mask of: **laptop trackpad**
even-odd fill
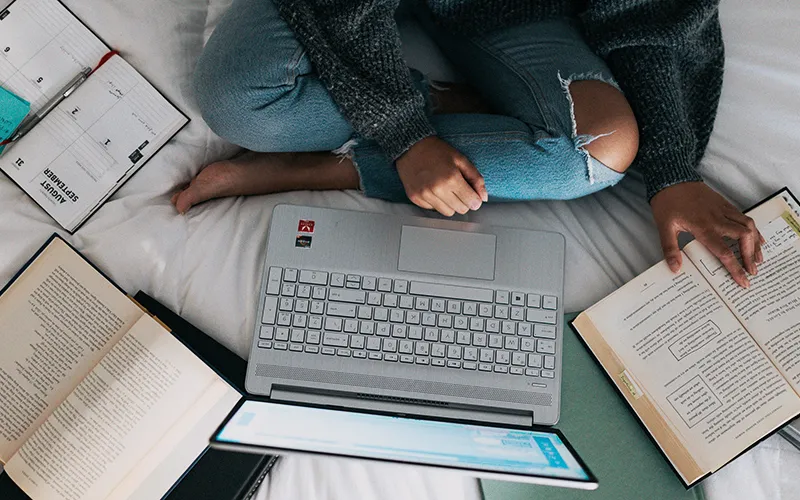
[[[402,226],[398,270],[403,271],[467,278],[493,280],[495,272],[496,236],[491,234],[474,233],[410,226]]]

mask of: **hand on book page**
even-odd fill
[[[689,244],[684,251],[715,289],[737,317],[800,394],[800,225],[790,211],[786,211],[768,222],[760,224],[767,242],[764,247],[765,261],[761,264],[759,273],[751,278],[751,286],[748,290],[740,288],[717,259],[701,245]]]
[[[662,263],[650,269],[588,311],[588,316],[625,368],[624,376],[639,393],[637,397],[648,397],[698,464],[708,473],[715,470],[785,421],[800,412],[800,399],[689,259],[676,276]],[[612,373],[613,378],[624,374]]]
[[[747,273],[754,275],[757,271],[757,266],[763,259],[761,248],[762,239],[752,219],[742,213],[720,195],[702,182],[685,182],[665,188],[652,198],[651,205],[660,236],[664,255],[672,272],[678,272],[682,264],[682,256],[678,243],[678,234],[682,232],[690,233],[724,264],[735,281],[742,287],[750,286]],[[740,249],[744,268],[725,242],[726,237],[736,240]]]

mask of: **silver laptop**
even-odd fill
[[[246,385],[248,392],[280,401],[482,423],[521,425],[554,425],[559,419],[560,398],[565,240],[560,234],[437,219],[285,205],[274,208],[269,232],[254,338],[248,365]]]

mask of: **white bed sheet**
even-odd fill
[[[265,236],[272,206],[285,202],[395,213],[422,213],[414,207],[367,199],[355,192],[299,193],[218,200],[193,209],[187,216],[178,216],[169,203],[170,194],[210,161],[231,155],[236,149],[216,137],[203,123],[192,100],[190,76],[205,41],[230,0],[136,1],[66,0],[72,9],[194,120],[75,235],[67,238],[127,291],[145,290],[244,357],[248,351]],[[743,208],[785,185],[800,194],[800,168],[795,164],[800,152],[800,44],[800,4],[786,0],[730,0],[722,6],[722,20],[728,54],[722,103],[712,140],[701,170],[710,182]],[[469,220],[562,232],[567,237],[566,309],[575,311],[587,307],[660,259],[659,245],[640,181],[631,175],[617,187],[587,198],[571,202],[543,202],[488,206],[469,216]],[[361,498],[404,499],[480,498],[477,482],[458,476],[405,467],[302,458],[284,458],[259,493],[260,499],[348,500]],[[771,437],[704,483],[709,499],[800,499],[800,453],[779,438]],[[0,180],[0,284],[5,282],[58,227],[4,176]],[[422,69],[435,73],[443,67],[429,58],[422,61],[412,56]],[[413,52],[429,54],[426,44],[410,43]]]

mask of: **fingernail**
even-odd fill
[[[488,193],[484,193],[482,197],[482,201],[484,202],[488,202]]]
[[[669,258],[667,262],[669,267],[673,272],[677,272],[679,269],[679,264],[676,258]]]
[[[482,205],[482,203],[477,201],[475,201],[471,203],[470,208],[475,211],[479,209]]]
[[[744,287],[746,288],[750,288],[750,283],[749,279],[745,278],[743,279],[744,283]]]

